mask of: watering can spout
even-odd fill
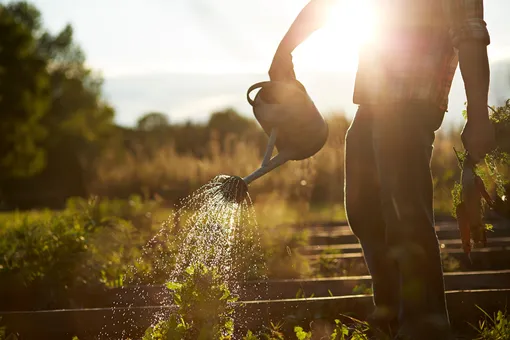
[[[271,158],[274,148],[276,140],[278,133],[278,129],[273,129],[271,133],[263,160],[260,168],[255,171],[242,179],[248,185],[255,180],[259,178],[274,169],[286,163],[290,159],[283,153],[278,153],[275,157]]]
[[[252,107],[255,117],[269,138],[265,154],[260,168],[244,178],[234,176],[236,184],[235,189],[238,193],[232,196],[236,201],[244,198],[241,191],[245,189],[247,195],[247,185],[290,160],[302,160],[310,157],[317,153],[324,145],[328,136],[328,129],[327,124],[319,112],[303,86],[299,81],[295,80],[290,82],[265,81],[254,84],[248,89],[247,96],[248,101]],[[250,95],[255,89],[260,89],[253,100]],[[271,158],[275,147],[277,148],[278,154]]]

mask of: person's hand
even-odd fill
[[[489,118],[487,111],[487,107],[479,109],[470,109],[468,106],[468,118],[461,135],[462,142],[469,155],[470,158],[475,164],[482,160],[488,153],[495,149],[496,145],[495,131],[492,123]]]
[[[269,76],[272,81],[284,81],[295,80],[296,78],[294,70],[294,66],[292,60],[292,55],[289,53],[281,52],[277,51],[273,59],[269,72]]]

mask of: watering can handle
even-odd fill
[[[253,99],[251,99],[250,94],[253,91],[259,88],[261,88],[271,83],[271,81],[263,81],[254,84],[251,86],[250,87],[247,92],[247,99],[250,105],[253,106],[254,106],[255,103]]]
[[[255,101],[250,97],[251,92],[252,92],[257,89],[262,88],[265,86],[276,82],[274,81],[263,81],[254,84],[250,86],[247,92],[247,99],[250,105],[253,106],[255,105]],[[299,81],[295,80],[290,83],[295,83],[306,95],[306,90],[302,84]],[[290,82],[285,82],[288,83]]]

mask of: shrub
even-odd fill
[[[146,331],[143,340],[173,339],[177,340],[196,339],[204,340],[215,339],[229,339],[232,335],[234,330],[233,317],[234,309],[232,303],[238,299],[232,296],[229,289],[215,268],[209,268],[202,264],[195,264],[186,269],[183,276],[182,282],[170,282],[166,285],[173,293],[173,301],[178,311],[167,320],[161,321]]]
[[[162,258],[156,256],[158,248],[152,249],[145,255],[141,250],[154,232],[152,224],[147,223],[144,219],[151,206],[135,197],[131,201],[125,202],[93,199],[89,200],[77,199],[70,200],[66,210],[58,212],[45,211],[34,213],[10,213],[0,219],[0,277],[3,284],[3,303],[33,308],[56,306],[62,307],[70,304],[74,290],[84,286],[91,288],[122,286],[125,278],[131,279],[153,271],[155,261]],[[29,296],[23,297],[22,301],[17,301],[8,293],[24,291],[30,293],[45,291],[36,301],[30,301]],[[173,242],[168,239],[164,251],[171,264]],[[115,216],[115,214],[134,219],[134,223]]]

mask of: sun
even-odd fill
[[[354,1],[339,1],[332,10],[328,21],[323,28],[316,32],[311,36],[298,48],[294,54],[294,61],[297,68],[309,71],[323,71],[330,72],[335,71],[352,73],[356,71],[358,60],[358,52],[361,45],[373,39],[375,35],[375,14],[370,0],[358,0]]]

